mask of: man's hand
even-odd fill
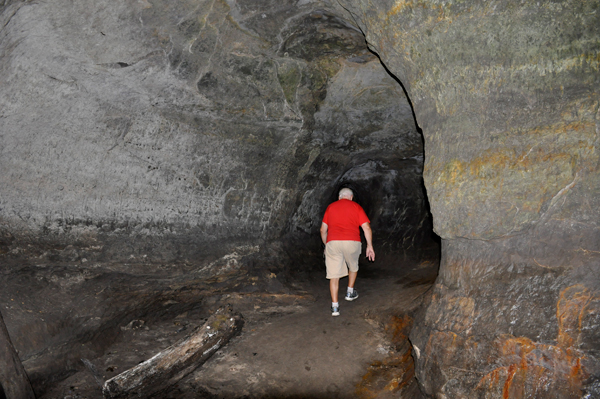
[[[327,242],[328,229],[328,225],[327,224],[323,222],[320,229],[320,234],[322,239],[322,243],[325,245]]]
[[[375,254],[372,243],[372,231],[370,225],[370,223],[366,222],[361,225],[361,227],[363,230],[367,243],[366,256],[370,261],[374,261],[375,259]]]
[[[375,254],[374,250],[372,246],[367,246],[366,252],[366,256],[370,261],[374,261],[375,259]]]

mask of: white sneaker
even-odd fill
[[[345,297],[345,300],[350,301],[352,301],[358,298],[359,295],[358,294],[356,290],[355,290],[351,293],[347,293]]]

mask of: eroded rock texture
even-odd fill
[[[411,249],[430,239],[431,222],[422,185],[423,145],[404,91],[367,48],[363,33],[347,20],[349,16],[324,3],[307,1],[162,0],[109,2],[59,0],[51,2],[7,1],[0,3],[0,82],[0,250],[2,257],[1,301],[7,325],[37,391],[81,365],[79,359],[101,351],[130,320],[144,316],[146,320],[199,307],[203,299],[231,291],[289,293],[283,272],[293,267],[292,261],[311,254],[320,262],[318,230],[322,213],[341,185],[352,185],[371,218],[380,248]]]
[[[447,2],[429,1],[344,1],[339,3],[351,13],[373,49],[407,89],[425,138],[425,161],[424,178],[434,220],[434,230],[443,238],[442,265],[430,303],[411,334],[417,362],[417,375],[425,393],[438,398],[479,397],[578,398],[585,394],[598,396],[600,304],[600,180],[598,172],[600,151],[600,84],[600,4],[596,1],[486,1]]]
[[[382,1],[340,0],[332,3],[303,1],[120,1],[56,1],[48,3],[6,1],[1,3],[0,191],[3,274],[1,297],[9,330],[32,376],[41,382],[58,369],[65,373],[80,353],[71,351],[76,345],[111,336],[118,324],[141,312],[157,315],[157,303],[190,308],[197,299],[229,290],[250,291],[260,289],[285,291],[284,281],[263,282],[260,276],[285,269],[286,255],[295,244],[319,243],[315,235],[323,209],[341,185],[351,185],[371,217],[380,241],[390,248],[410,248],[426,240],[430,221],[420,187],[423,146],[402,90],[367,49],[364,39],[406,88],[425,139],[424,178],[436,232],[443,238],[443,257],[439,277],[426,308],[411,333],[419,381],[424,392],[433,397],[541,397],[572,398],[597,394],[600,377],[598,329],[600,322],[599,141],[600,21],[598,1]]]
[[[244,241],[258,237],[275,237],[300,225],[286,218],[306,193],[297,186],[306,186],[310,174],[332,186],[356,173],[378,182],[359,170],[378,170],[388,181],[375,189],[397,196],[397,186],[407,181],[418,181],[423,148],[401,89],[367,50],[362,33],[337,16],[313,4],[252,2],[192,1],[188,2],[125,2],[114,8],[100,2],[56,3],[48,10],[45,5],[17,2],[5,6],[3,37],[3,171],[2,211],[4,252],[21,253],[26,242],[76,243],[89,259],[128,259],[149,256],[164,260],[191,259],[200,255],[197,249],[204,243]],[[394,212],[399,200],[387,198],[378,213]],[[407,208],[423,201],[423,195],[408,193]],[[396,172],[403,162],[410,173]]]

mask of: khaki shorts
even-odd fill
[[[327,277],[328,279],[344,277],[348,275],[348,270],[352,272],[357,272],[359,268],[358,263],[359,257],[361,253],[361,242],[355,241],[331,241],[326,244],[325,252],[326,256],[326,263]]]

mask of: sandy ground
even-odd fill
[[[396,384],[377,384],[367,380],[373,378],[373,365],[389,365],[396,354],[399,342],[395,342],[388,324],[392,317],[410,314],[419,306],[426,291],[430,288],[438,267],[432,260],[418,261],[406,260],[371,264],[361,268],[356,286],[360,297],[352,302],[341,300],[340,317],[331,317],[328,281],[318,277],[302,284],[296,295],[229,294],[207,301],[228,303],[243,314],[246,322],[241,334],[233,339],[204,364],[167,391],[155,396],[162,398],[308,398],[404,397],[419,398],[415,388],[401,391]],[[194,327],[203,323],[205,315],[188,312],[165,321],[147,324],[142,320],[134,320],[121,328],[122,333],[117,342],[100,357],[89,360],[96,372],[96,377],[85,367],[47,392],[41,399],[60,398],[102,398],[100,383],[151,357],[156,353],[189,334]],[[345,293],[347,278],[340,283],[340,293]]]

